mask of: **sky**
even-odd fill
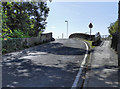
[[[47,19],[47,23],[48,23],[46,28],[45,33],[50,32],[52,32],[54,38],[62,38],[62,33],[64,38],[67,38],[67,23],[65,23],[65,20],[69,21],[68,22],[68,33],[69,35],[73,33],[88,33],[89,35],[90,30],[88,26],[90,22],[91,23],[93,24],[92,33],[93,34],[97,34],[95,33],[100,32],[101,35],[109,35],[108,30],[109,24],[115,22],[118,18],[118,2],[52,2],[47,4],[50,9],[49,15]]]

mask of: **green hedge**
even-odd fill
[[[21,41],[23,40],[20,38],[16,38],[12,39],[2,40],[2,47],[3,51],[2,49],[3,53],[6,52],[10,52],[22,49],[22,46],[23,48]]]

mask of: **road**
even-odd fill
[[[3,72],[2,70],[3,78],[3,87],[72,87],[74,81],[79,70],[81,64],[84,58],[86,52],[86,48],[85,43],[79,40],[69,39],[61,39],[63,40],[58,40],[48,43],[44,44],[34,47],[22,51],[6,54],[7,55],[3,55]]]

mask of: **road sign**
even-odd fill
[[[93,28],[93,26],[91,22],[89,25],[89,28]]]

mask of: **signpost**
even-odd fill
[[[90,41],[91,39],[91,30],[93,27],[92,23],[89,24],[90,32]]]

